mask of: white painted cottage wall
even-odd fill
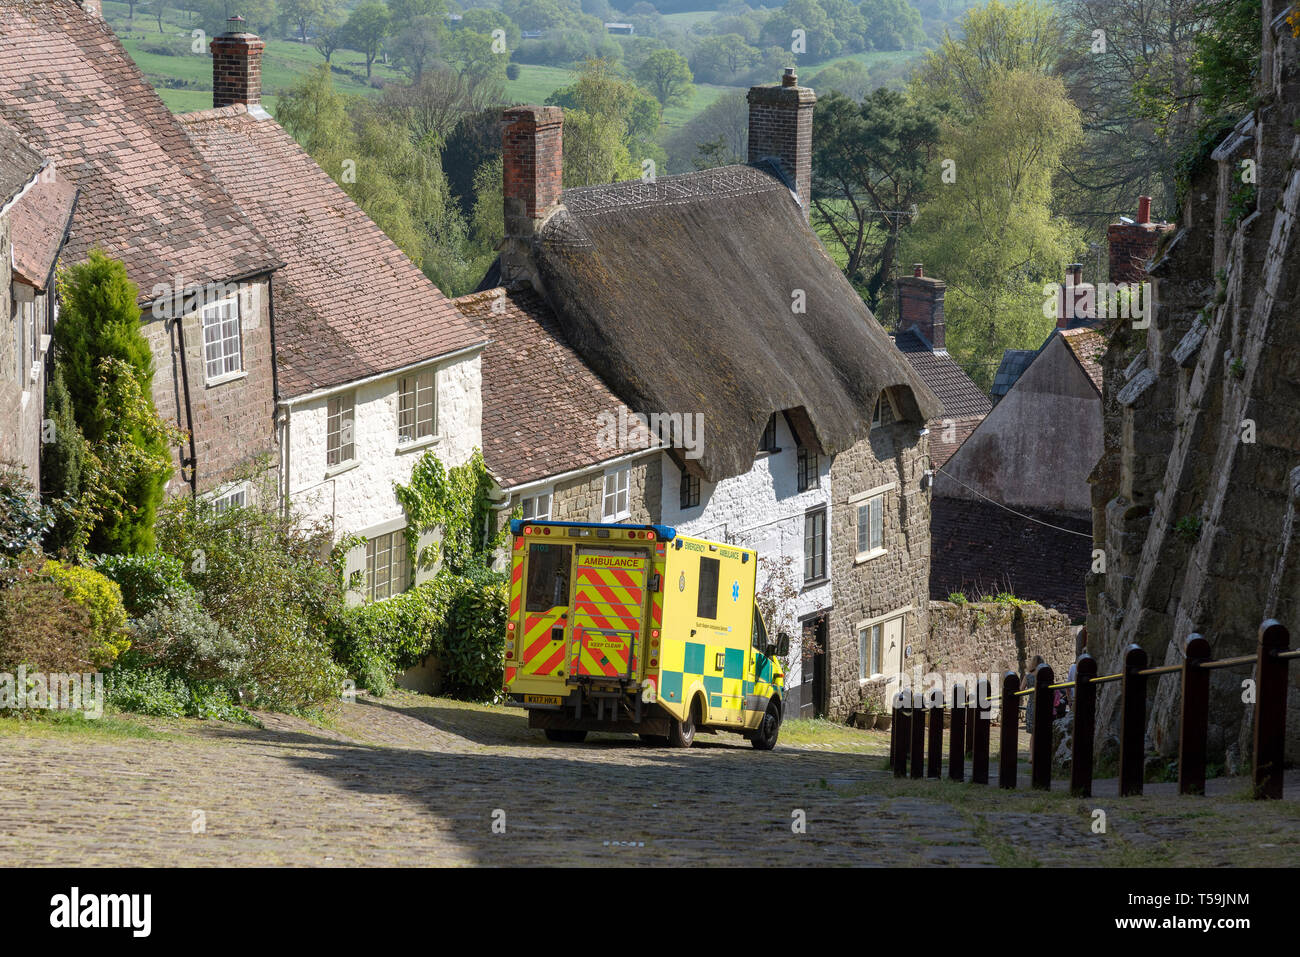
[[[804,518],[806,511],[824,506],[827,511],[827,580],[801,591],[792,603],[791,617],[796,620],[832,606],[830,547],[830,456],[820,456],[818,488],[798,492],[797,442],[783,416],[777,416],[777,453],[759,453],[749,471],[712,485],[701,480],[700,506],[684,510],[680,508],[680,470],[665,454],[663,465],[663,523],[687,535],[713,539],[756,550],[762,560],[790,556],[795,587],[802,585],[804,564]],[[787,677],[787,686],[794,687],[802,681],[799,647],[800,634],[797,628],[791,632],[791,672]],[[759,589],[765,584],[760,570]]]
[[[332,520],[337,538],[349,534],[361,534],[395,522],[404,526],[404,513],[392,485],[408,481],[414,464],[427,452],[432,450],[448,468],[464,463],[482,443],[481,354],[477,353],[441,364],[438,374],[437,438],[432,442],[404,448],[398,445],[398,376],[357,386],[354,407],[355,465],[327,474],[326,456],[328,395],[290,408],[287,480],[291,502],[306,519]]]

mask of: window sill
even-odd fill
[[[854,561],[854,565],[860,565],[889,553],[887,548],[882,547],[865,552],[861,552],[856,555]]]
[[[630,519],[630,511],[628,512],[612,516],[603,515],[601,519],[601,523],[620,523]]]
[[[801,587],[801,592],[828,584],[830,580],[829,577],[824,577],[806,580]]]
[[[325,471],[325,476],[327,479],[357,467],[361,463],[356,458],[333,466],[328,466]]]
[[[210,388],[243,379],[247,377],[247,371],[243,370],[230,373],[210,379],[205,379],[205,387]]]
[[[399,442],[396,447],[395,454],[403,454],[427,448],[440,443],[442,439],[441,435],[436,435],[426,437],[405,443]]]

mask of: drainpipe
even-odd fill
[[[171,320],[175,325],[180,355],[180,366],[185,409],[189,439],[189,454],[188,459],[182,454],[181,461],[182,476],[184,476],[184,470],[188,467],[190,471],[189,481],[192,499],[197,499],[197,456],[193,422],[191,396],[188,374],[188,367],[183,329],[183,316]]]

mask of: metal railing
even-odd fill
[[[1147,653],[1135,644],[1125,650],[1122,672],[1098,677],[1096,660],[1085,654],[1077,659],[1075,680],[1056,684],[1052,668],[1044,663],[1035,670],[1033,686],[1023,689],[1015,672],[1004,673],[1000,695],[991,696],[988,680],[979,679],[972,702],[967,688],[956,684],[947,695],[928,691],[918,707],[907,690],[894,695],[889,762],[895,777],[941,777],[945,710],[950,713],[949,779],[964,781],[966,757],[971,758],[971,783],[988,784],[993,706],[997,702],[1000,719],[998,783],[1001,788],[1016,788],[1020,699],[1032,695],[1031,784],[1036,789],[1051,789],[1053,691],[1074,688],[1070,792],[1077,796],[1092,796],[1097,687],[1120,681],[1119,795],[1125,796],[1143,793],[1148,679],[1181,674],[1181,698],[1178,785],[1179,794],[1204,795],[1211,671],[1253,665],[1256,682],[1253,723],[1253,779],[1256,798],[1281,799],[1283,794],[1287,686],[1289,662],[1300,657],[1300,651],[1289,649],[1289,630],[1272,618],[1260,624],[1256,654],[1213,660],[1208,640],[1198,634],[1189,635],[1183,645],[1183,664],[1149,667]]]

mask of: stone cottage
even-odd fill
[[[124,263],[129,277],[140,288],[143,330],[155,357],[154,400],[161,414],[187,433],[176,454],[178,470],[169,487],[173,494],[218,492],[231,481],[263,469],[275,472],[273,330],[270,279],[282,262],[252,227],[98,13],[98,3],[67,0],[0,2],[0,118],[80,193],[62,261],[76,263],[97,247]]]
[[[40,453],[42,444],[46,381],[57,302],[54,292],[55,265],[67,236],[76,199],[76,188],[59,176],[55,165],[29,147],[13,130],[0,121],[0,462],[19,466],[35,489],[40,487]]]
[[[781,611],[796,643],[787,709],[842,716],[856,707],[871,676],[898,668],[909,636],[924,631],[929,555],[925,425],[940,409],[937,401],[831,261],[807,224],[814,96],[789,70],[781,85],[750,90],[749,164],[647,180],[562,190],[562,111],[555,107],[518,106],[505,112],[504,153],[505,244],[484,286],[531,291],[548,305],[567,343],[619,400],[642,417],[659,416],[665,449],[646,467],[645,514],[657,522],[758,550],[765,580],[777,575],[789,585]]]
[[[431,571],[412,567],[405,537],[406,517],[393,485],[408,482],[415,462],[432,452],[449,468],[466,462],[481,444],[481,356],[487,337],[482,326],[466,318],[260,105],[260,61],[264,44],[233,20],[229,32],[212,40],[215,108],[178,117],[191,141],[252,226],[284,264],[274,276],[276,423],[280,494],[307,520],[329,521],[337,535],[365,538],[348,556],[348,572],[365,571],[362,593],[352,598],[381,599],[403,591]],[[420,547],[431,544],[436,532],[429,532]],[[226,495],[247,494],[236,487]]]

